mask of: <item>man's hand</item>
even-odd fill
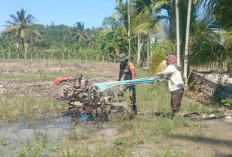
[[[159,77],[161,76],[161,73],[160,72],[155,75]]]

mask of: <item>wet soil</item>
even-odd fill
[[[57,115],[52,115],[48,118],[44,119],[38,114],[35,115],[36,118],[34,120],[30,120],[20,117],[17,122],[11,123],[7,123],[0,120],[0,141],[1,139],[0,148],[0,156],[17,156],[17,153],[22,149],[22,145],[27,141],[33,141],[33,135],[37,132],[39,132],[46,135],[48,139],[48,144],[57,144],[59,139],[65,136],[70,136],[71,130],[70,132],[71,126],[75,126],[75,131],[79,134],[83,136],[80,140],[84,143],[88,144],[89,146],[101,140],[111,141],[117,137],[118,133],[118,128],[114,125],[107,123],[99,121],[84,120],[80,118],[74,118],[69,116],[68,113]],[[52,152],[47,152],[48,154]]]

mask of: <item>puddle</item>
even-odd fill
[[[46,135],[48,139],[49,143],[55,143],[61,136],[70,134],[70,126],[75,125],[76,132],[83,133],[93,133],[98,135],[98,139],[100,137],[104,138],[111,137],[115,136],[118,132],[117,128],[111,127],[108,123],[89,121],[87,120],[88,116],[83,114],[80,118],[73,118],[66,114],[61,115],[57,116],[54,115],[46,119],[42,119],[38,113],[33,120],[28,120],[24,118],[19,118],[17,122],[13,123],[8,123],[0,120],[0,156],[17,156],[17,152],[19,152],[22,148],[22,144],[27,140],[32,140],[35,132],[40,132]]]

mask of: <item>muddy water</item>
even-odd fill
[[[115,136],[118,132],[116,128],[110,126],[110,124],[102,123],[97,123],[93,122],[86,120],[86,116],[83,116],[82,119],[78,118],[73,119],[68,115],[61,115],[57,116],[53,115],[46,119],[42,119],[40,115],[35,115],[35,118],[32,120],[27,120],[24,118],[19,118],[17,122],[13,123],[9,123],[0,121],[0,156],[17,156],[17,152],[19,152],[22,148],[23,142],[32,140],[35,132],[40,132],[47,135],[49,143],[54,143],[59,140],[60,136],[67,135],[70,133],[70,126],[75,124],[77,132],[93,132],[93,130],[101,134],[102,136],[107,137]]]

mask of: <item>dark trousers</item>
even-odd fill
[[[171,92],[171,108],[173,113],[175,113],[179,112],[181,104],[181,102],[184,90],[182,89],[181,89]]]
[[[127,86],[122,85],[120,88],[119,93],[118,91],[118,95],[124,97],[124,92],[128,90],[129,89],[130,100],[131,100],[132,105],[136,105],[136,90],[135,85]]]

